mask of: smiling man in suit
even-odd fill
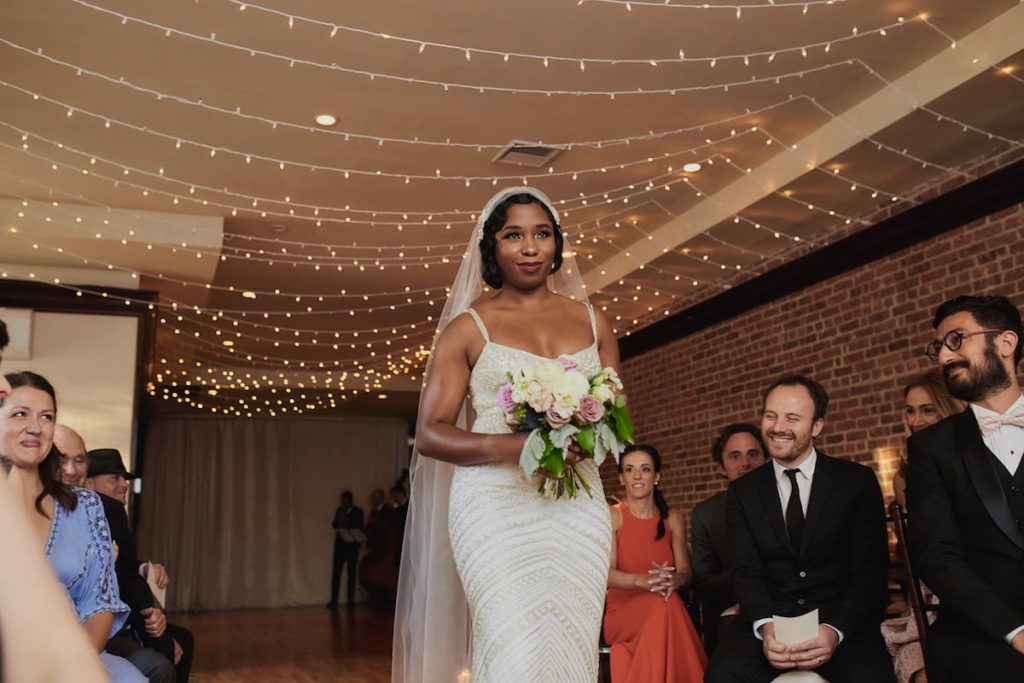
[[[1020,313],[1007,298],[999,296],[960,296],[941,304],[933,319],[937,337],[927,345],[926,354],[940,365],[950,394],[969,403],[968,409],[912,436],[908,441],[909,471],[907,493],[911,553],[920,577],[940,598],[939,617],[930,631],[926,653],[929,681],[936,683],[959,682],[981,683],[1024,679],[1024,492],[1024,468],[1020,465],[1024,444],[1024,398],[1015,372],[1022,356],[1022,330]]]
[[[829,398],[822,386],[806,376],[795,374],[779,378],[765,391],[761,429],[772,462],[731,483],[727,495],[727,534],[734,574],[734,587],[742,619],[722,627],[722,642],[713,657],[705,678],[706,683],[767,683],[788,669],[816,670],[831,683],[886,683],[894,681],[892,664],[878,629],[886,600],[887,542],[882,496],[873,470],[849,461],[832,458],[814,448],[814,440],[822,431]],[[816,609],[819,614],[818,636],[804,642],[788,645],[776,641],[773,615],[795,617]]]

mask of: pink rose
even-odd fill
[[[503,412],[507,413],[511,412],[515,405],[515,403],[512,398],[513,390],[513,385],[510,383],[506,383],[499,388],[497,395],[497,405]]]
[[[544,413],[548,423],[551,427],[556,429],[568,423],[571,417],[572,416],[564,417],[558,414],[553,408],[550,408]]]
[[[579,407],[576,413],[577,417],[581,420],[590,423],[595,423],[601,420],[605,412],[603,405],[597,399],[590,395],[587,395],[581,398]]]
[[[557,360],[561,365],[565,371],[573,371],[581,369],[579,365],[575,360],[570,357],[566,355],[562,355],[557,358]]]

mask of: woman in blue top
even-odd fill
[[[56,415],[56,400],[54,388],[46,379],[30,371],[6,375],[12,389],[5,403],[2,421],[2,455],[12,464],[6,485],[12,493],[25,506],[32,530],[73,603],[79,620],[114,683],[145,683],[146,678],[126,660],[102,652],[107,640],[121,628],[129,614],[129,608],[120,600],[114,567],[114,551],[108,526],[99,497],[92,491],[71,488],[61,482],[59,454],[53,447],[53,434]]]

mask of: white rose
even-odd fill
[[[606,384],[602,384],[594,388],[592,392],[591,392],[595,399],[604,404],[606,404],[614,398],[614,394],[611,388]]]
[[[566,372],[561,384],[561,390],[565,393],[573,396],[577,405],[580,398],[588,393],[590,386],[589,381],[581,372],[575,371]]]
[[[561,380],[565,372],[561,364],[555,360],[543,360],[533,368],[533,374],[538,381],[552,388],[556,387]]]

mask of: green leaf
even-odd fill
[[[619,394],[614,397],[613,402],[614,407],[621,408],[625,408],[627,402],[627,398],[625,394]]]
[[[592,425],[588,425],[579,430],[575,435],[576,442],[584,450],[593,456],[596,444],[596,428]]]
[[[618,436],[624,441],[632,443],[634,439],[634,427],[630,412],[624,407],[614,406],[610,409],[610,413],[613,418],[615,423],[614,428]]]
[[[560,477],[565,473],[565,464],[563,459],[561,453],[556,450],[555,451],[547,452],[541,460],[539,464],[541,468],[553,475]]]

